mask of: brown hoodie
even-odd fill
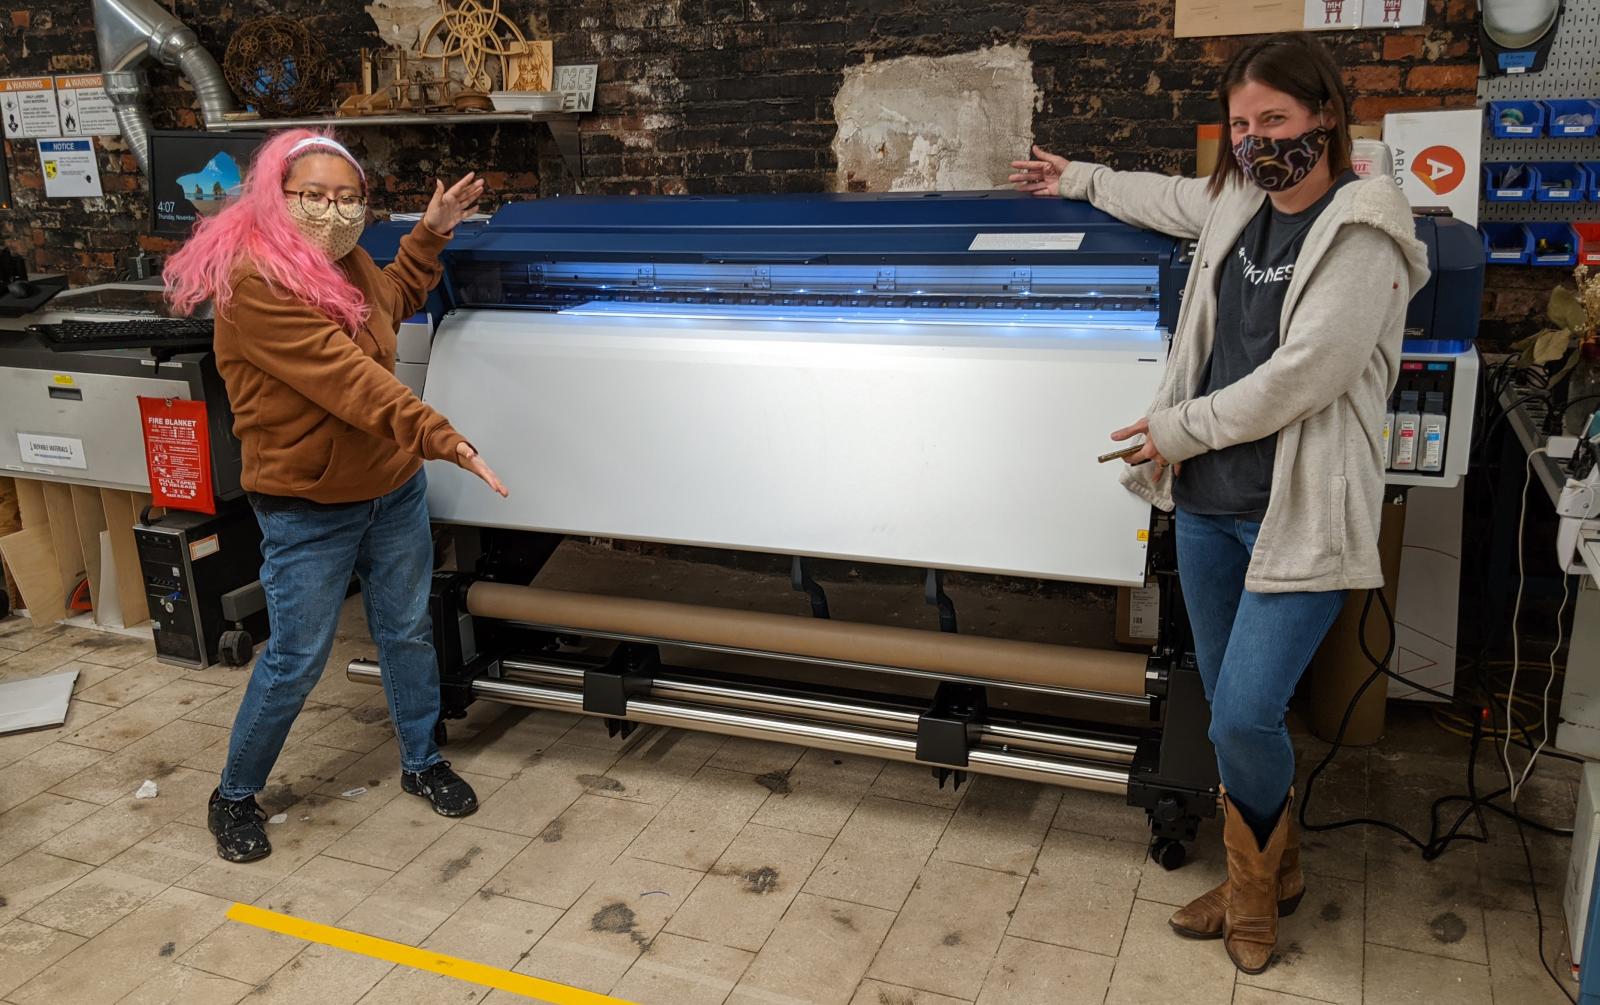
[[[277,289],[252,268],[242,268],[235,276],[232,300],[215,321],[214,353],[235,414],[234,432],[242,443],[244,489],[253,492],[333,504],[371,500],[397,489],[415,474],[424,458],[457,461],[456,449],[464,440],[440,414],[419,399],[394,376],[397,324],[419,311],[442,272],[437,257],[450,238],[436,234],[420,223],[401,241],[395,261],[380,271],[365,250],[357,248],[338,263],[370,305],[370,319],[353,336],[323,313]]]

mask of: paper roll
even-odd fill
[[[1145,658],[1138,654],[754,612],[482,582],[470,586],[466,606],[472,615],[585,633],[628,636],[691,645],[702,645],[981,678],[1000,684],[1043,686],[1138,697],[1144,695]]]

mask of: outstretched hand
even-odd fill
[[[492,469],[469,444],[462,442],[457,445],[457,454],[460,465],[479,477],[491,489],[504,498],[509,498],[509,492]]]
[[[1013,161],[1011,165],[1015,172],[1007,178],[1018,190],[1042,197],[1059,197],[1060,180],[1069,163],[1066,158],[1052,154],[1035,144],[1031,151],[1036,159]]]
[[[434,194],[423,216],[423,221],[429,229],[440,235],[450,235],[458,224],[477,210],[477,205],[484,191],[484,182],[476,176],[474,172],[470,172],[447,190],[441,180],[437,180]]]

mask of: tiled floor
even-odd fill
[[[35,631],[19,620],[0,621],[0,680],[74,666],[81,674],[68,723],[59,729],[0,738],[0,1000],[18,1005],[275,1002],[364,1003],[510,1002],[513,996],[231,923],[223,915],[235,900],[642,1002],[886,1005],[1037,1003],[1558,1003],[1565,1000],[1541,969],[1522,849],[1505,818],[1490,819],[1491,844],[1459,846],[1429,865],[1383,833],[1349,830],[1307,838],[1308,899],[1283,928],[1279,962],[1260,977],[1237,976],[1218,943],[1176,939],[1165,923],[1172,908],[1216,882],[1221,864],[1216,825],[1208,826],[1188,865],[1169,874],[1145,858],[1143,818],[1116,798],[981,777],[955,794],[908,765],[662,729],[612,741],[596,721],[482,704],[453,729],[448,755],[484,798],[482,812],[462,822],[445,821],[399,790],[395,743],[378,690],[344,681],[343,663],[371,647],[349,615],[326,674],[296,726],[262,803],[287,819],[270,827],[276,850],[266,861],[237,867],[216,859],[202,819],[246,673],[221,668],[192,674],[147,659],[147,645],[72,629]],[[1378,750],[1344,752],[1317,795],[1318,816],[1367,811],[1422,828],[1433,796],[1462,790],[1462,741],[1436,730],[1426,715],[1395,708],[1390,735]],[[1565,971],[1560,899],[1568,842],[1532,835],[1550,958]],[[1529,784],[1524,807],[1542,820],[1571,823],[1575,774],[1552,764]],[[145,778],[159,783],[157,799],[132,797]],[[1321,749],[1302,738],[1302,762]]]

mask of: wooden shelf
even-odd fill
[[[582,178],[582,164],[578,125],[579,113],[563,111],[551,112],[490,112],[408,113],[377,114],[353,116],[323,116],[271,119],[224,119],[206,123],[205,129],[217,132],[245,132],[292,128],[335,128],[379,126],[418,126],[522,123],[531,125],[542,123],[547,126],[570,173],[576,178]]]

